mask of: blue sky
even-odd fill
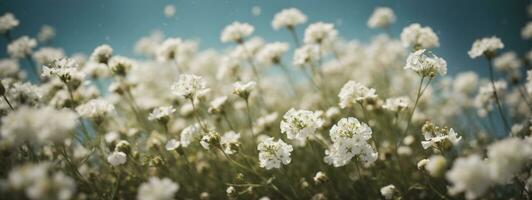
[[[200,40],[202,49],[210,47],[220,49],[226,47],[219,40],[219,35],[224,26],[236,20],[253,24],[256,29],[255,33],[270,41],[282,40],[291,41],[289,35],[283,31],[274,31],[270,24],[274,14],[284,8],[293,7],[301,9],[309,18],[308,22],[322,21],[336,23],[340,33],[345,38],[366,41],[379,31],[367,29],[366,22],[373,9],[378,6],[390,6],[396,13],[399,19],[390,31],[397,37],[404,26],[416,22],[432,27],[440,38],[441,47],[434,51],[446,59],[451,73],[467,70],[474,70],[484,74],[484,62],[469,59],[466,52],[476,38],[495,35],[501,37],[506,46],[505,50],[512,49],[522,54],[531,49],[530,41],[523,41],[520,37],[520,30],[530,19],[526,13],[526,6],[531,2],[526,0],[497,1],[493,0],[443,0],[439,1],[413,0],[371,0],[366,1],[344,0],[331,1],[305,0],[183,0],[176,1],[164,0],[0,0],[0,14],[8,11],[14,13],[21,22],[21,26],[14,31],[14,36],[27,35],[35,36],[42,24],[54,25],[58,34],[52,45],[64,48],[68,54],[79,52],[89,53],[99,44],[106,43],[111,44],[118,54],[132,56],[134,43],[138,39],[156,29],[164,31],[166,35]],[[174,4],[177,9],[176,16],[170,19],[163,16],[163,7],[168,4]],[[251,15],[251,9],[255,6],[261,7],[262,14],[258,17]],[[5,57],[5,40],[1,40],[0,56]],[[304,26],[297,29],[302,34]]]

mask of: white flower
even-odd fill
[[[373,28],[382,28],[390,26],[391,24],[395,22],[396,18],[396,17],[392,9],[387,7],[377,7],[373,12],[373,13],[367,22],[368,27]]]
[[[422,27],[419,23],[414,23],[404,28],[400,35],[401,41],[405,47],[412,47],[417,50],[418,49],[425,49],[434,48],[439,46],[439,39],[437,35],[433,31],[430,27]]]
[[[426,49],[421,49],[412,53],[408,56],[406,65],[403,69],[409,69],[424,77],[433,77],[437,75],[437,74],[441,75],[445,75],[447,72],[447,64],[445,60],[437,56],[432,53],[426,53]]]
[[[62,58],[58,60],[55,60],[47,65],[43,66],[41,76],[44,77],[54,77],[54,76],[60,79],[65,83],[70,81],[73,77],[77,77],[82,78],[83,74],[77,70],[77,63],[72,59],[66,58]]]
[[[200,144],[204,149],[209,150],[210,150],[211,146],[213,146],[215,147],[220,145],[220,136],[217,132],[211,131],[201,137]]]
[[[325,153],[326,155],[324,159],[326,163],[330,164],[336,167],[344,166],[349,163],[354,156],[359,156],[359,158],[366,166],[370,165],[376,161],[378,155],[373,148],[367,141],[372,137],[372,131],[368,125],[360,121],[353,117],[348,118],[343,118],[335,125],[330,130],[330,136],[333,143]]]
[[[179,190],[179,185],[168,178],[150,177],[148,181],[141,184],[139,187],[137,195],[137,200],[171,200],[175,199],[174,197],[175,193]]]
[[[424,167],[430,175],[434,177],[438,177],[444,173],[446,167],[447,161],[444,156],[438,155],[434,155],[430,157]]]
[[[455,160],[452,168],[446,173],[446,179],[453,184],[448,190],[451,195],[455,195],[462,192],[466,192],[466,199],[474,199],[479,197],[483,195],[488,189],[492,183],[490,177],[488,164],[482,160],[480,156],[474,154],[464,158],[459,158]]]
[[[387,98],[382,108],[393,112],[397,112],[401,111],[407,107],[410,102],[410,99],[407,97],[400,97],[396,98]]]
[[[293,8],[287,8],[289,9],[284,9],[275,15],[273,20],[271,23],[272,27],[276,30],[278,30],[281,28],[285,28],[292,29],[296,26],[300,24],[302,24],[306,22],[307,18],[299,9]]]
[[[310,44],[326,44],[331,42],[335,40],[337,35],[337,31],[335,30],[334,25],[329,23],[318,22],[308,26],[305,31],[304,40],[305,43]]]
[[[39,42],[47,42],[51,40],[51,39],[55,37],[55,31],[53,27],[49,25],[43,25],[40,30],[37,36],[37,38]]]
[[[429,161],[429,159],[424,159],[420,160],[417,164],[417,168],[420,169],[424,169],[424,168],[427,164]]]
[[[184,98],[195,98],[198,94],[207,89],[206,84],[202,77],[190,74],[181,74],[183,75],[179,75],[178,80],[172,84],[171,89],[173,95]]]
[[[528,94],[532,94],[532,70],[528,70],[527,73],[527,82],[525,86],[527,90]]]
[[[23,58],[32,54],[32,49],[37,46],[37,41],[34,39],[27,36],[23,36],[19,38],[10,43],[7,47],[7,53],[13,58]]]
[[[2,118],[1,134],[2,138],[16,145],[26,142],[35,143],[61,142],[72,135],[72,132],[77,125],[77,115],[73,112],[67,109],[59,110],[49,107],[36,108],[22,107],[13,112],[9,112],[8,115]]]
[[[168,141],[167,142],[165,145],[165,149],[168,151],[172,151],[180,147],[181,145],[180,141],[177,141],[176,139],[172,139]]]
[[[441,145],[445,146],[446,144],[444,143],[449,142],[454,145],[458,143],[461,140],[461,136],[458,136],[458,135],[453,129],[441,128],[432,124],[432,123],[428,122],[422,127],[422,131],[424,136],[425,141],[421,141],[422,146],[424,149],[428,149],[430,147],[441,147]]]
[[[158,120],[169,117],[177,110],[171,106],[161,106],[154,109],[153,110],[149,115],[148,118],[149,121]]]
[[[103,44],[95,48],[90,58],[91,60],[97,63],[107,63],[112,56],[113,52],[113,50],[111,46],[107,44]]]
[[[242,43],[244,38],[252,34],[254,30],[254,27],[249,24],[245,23],[237,22],[233,22],[233,23],[225,27],[222,33],[220,38],[222,42],[226,43],[227,42],[233,42]]]
[[[338,96],[340,100],[339,104],[340,108],[354,107],[352,106],[356,103],[358,103],[364,101],[372,100],[378,97],[377,96],[375,89],[367,87],[358,82],[352,81],[348,81],[341,89],[338,95]]]
[[[210,102],[209,112],[219,112],[223,111],[223,107],[226,105],[228,97],[226,96],[221,96],[214,99]]]
[[[6,59],[0,59],[0,77],[8,77],[17,75],[18,72],[20,67],[18,62],[14,59],[4,58]]]
[[[506,183],[519,173],[524,167],[532,161],[532,142],[524,140],[517,138],[508,138],[503,140],[498,141],[488,146],[487,151],[489,166],[491,177],[495,182],[502,184]]]
[[[504,53],[497,57],[493,60],[493,66],[498,70],[509,73],[519,73],[519,70],[521,66],[521,62],[518,57],[516,53],[512,51],[513,52],[508,52]]]
[[[473,102],[475,107],[479,109],[478,114],[481,116],[486,116],[487,112],[488,111],[492,109],[493,109],[493,103],[495,103],[495,95],[492,84],[488,83],[485,84],[480,87],[478,93]],[[503,95],[505,92],[507,88],[507,83],[503,80],[498,80],[500,81],[495,81],[494,84],[496,91],[498,95]]]
[[[233,85],[233,93],[245,99],[247,99],[248,98],[250,93],[256,86],[256,82],[252,81],[246,83],[236,82]]]
[[[180,38],[168,38],[158,47],[156,52],[157,60],[163,62],[177,60],[177,55],[179,51],[179,48],[182,42]]]
[[[271,137],[266,139],[259,144],[257,148],[259,151],[259,155],[260,167],[264,168],[268,170],[275,168],[281,168],[281,163],[285,165],[289,164],[291,161],[290,155],[293,150],[293,148],[291,145],[287,144],[280,139],[276,141]]]
[[[221,138],[220,143],[221,144],[223,148],[225,153],[229,155],[233,154],[237,151],[233,148],[236,147],[233,145],[237,145],[240,138],[240,134],[233,131],[229,131],[225,133],[224,134]]]
[[[488,37],[480,39],[475,40],[475,41],[472,45],[471,49],[468,51],[468,55],[472,58],[476,58],[483,55],[487,54],[491,56],[493,54],[494,54],[497,49],[501,49],[504,48],[504,44],[502,42],[498,37],[492,36],[493,37]]]
[[[115,108],[112,104],[107,101],[103,99],[93,99],[84,104],[80,105],[76,108],[76,110],[80,116],[88,118],[95,118],[102,117],[104,116],[115,112]]]
[[[0,16],[0,34],[3,34],[18,26],[19,24],[19,22],[12,13],[5,13],[4,15]]]
[[[258,52],[257,57],[257,61],[264,64],[277,64],[279,63],[281,59],[283,54],[288,51],[289,47],[289,44],[284,42],[275,42],[273,43],[267,44]]]
[[[107,158],[107,162],[113,166],[117,166],[125,164],[127,160],[127,155],[125,153],[117,151],[113,151]]]
[[[385,197],[386,200],[389,200],[393,198],[393,195],[396,189],[394,185],[387,185],[389,186],[385,186],[380,189],[380,191],[381,195]]]
[[[113,56],[108,62],[108,64],[110,71],[117,75],[124,76],[132,69],[135,63],[134,62],[134,61],[126,57],[120,56]]]
[[[198,137],[200,133],[201,127],[199,124],[194,124],[192,125],[191,125],[182,130],[180,140],[180,142],[183,147],[187,147],[192,141],[194,139]]]
[[[176,12],[176,7],[173,5],[170,4],[165,6],[163,12],[165,17],[170,18],[174,16]]]
[[[477,73],[470,71],[466,72],[463,72],[458,74],[455,78],[453,82],[453,91],[456,92],[463,94],[472,94],[477,88],[479,79]]]
[[[523,28],[521,32],[521,35],[523,39],[531,39],[532,37],[532,22],[528,22]]]
[[[50,199],[67,200],[72,198],[76,190],[75,180],[61,172],[50,173],[50,163],[46,162],[42,162],[38,164],[25,164],[25,165],[16,167],[9,172],[8,181],[9,186],[15,189],[24,189],[27,197],[32,200],[45,199]]]
[[[293,64],[297,66],[301,66],[306,64],[310,64],[316,61],[318,61],[320,57],[319,48],[317,45],[311,45],[307,44],[295,50],[293,60]]]
[[[287,134],[287,139],[294,139],[302,141],[305,141],[308,137],[313,135],[316,131],[318,129],[322,127],[324,122],[321,118],[321,112],[314,112],[306,110],[296,110],[292,108],[283,116],[283,119],[280,124],[280,128],[282,133]]]
[[[33,60],[39,65],[45,65],[50,63],[55,60],[61,59],[61,58],[65,57],[64,51],[62,49],[47,47],[43,47],[36,51],[32,56]]]

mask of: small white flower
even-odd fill
[[[107,44],[103,44],[95,48],[92,54],[91,55],[90,59],[94,62],[98,63],[102,63],[106,64],[112,56],[113,52],[113,50],[111,46]]]
[[[318,61],[320,57],[319,51],[319,47],[317,45],[307,44],[295,50],[293,60],[293,64],[297,66],[301,66],[307,64],[311,64],[314,62]]]
[[[41,42],[47,42],[51,40],[55,37],[55,30],[52,26],[48,25],[43,25],[40,30],[37,36],[38,41]]]
[[[481,159],[481,157],[475,154],[474,154],[464,158],[459,158],[455,160],[453,166],[446,174],[447,179],[452,185],[448,190],[451,195],[455,195],[464,191],[467,199],[474,199],[479,197],[483,195],[488,189],[492,184],[489,171],[489,167],[487,163]]]
[[[191,125],[182,130],[180,140],[180,142],[183,147],[187,147],[195,138],[199,137],[201,126],[198,124],[194,124],[192,125]]]
[[[33,60],[39,65],[45,65],[62,58],[65,57],[64,51],[62,49],[47,47],[43,47],[36,51],[32,56]]]
[[[172,84],[171,88],[173,95],[184,98],[190,98],[188,99],[194,98],[201,92],[207,89],[206,84],[202,77],[190,74],[181,74],[183,75],[179,75],[178,80]]]
[[[287,8],[289,9],[284,9],[275,15],[273,20],[271,24],[272,24],[272,26],[275,30],[279,30],[281,28],[293,29],[296,26],[302,24],[306,22],[307,18],[299,9],[293,8]]]
[[[110,71],[117,75],[124,76],[132,69],[135,63],[134,61],[126,57],[120,56],[113,56],[108,62],[108,64]]]
[[[514,177],[528,164],[532,161],[532,140],[528,141],[517,138],[508,138],[503,140],[498,141],[488,146],[487,151],[489,166],[491,177],[496,183],[504,184],[511,180]]]
[[[221,137],[220,144],[221,144],[223,148],[225,153],[229,155],[233,154],[237,151],[233,148],[238,144],[240,138],[240,134],[233,131],[231,131],[224,133],[225,134]]]
[[[338,96],[340,100],[339,104],[340,108],[344,108],[353,107],[354,104],[365,101],[372,100],[377,98],[377,95],[375,89],[367,87],[358,82],[352,81],[348,81],[341,89],[338,95]]]
[[[424,77],[433,77],[437,75],[437,74],[441,75],[445,75],[447,72],[447,64],[445,60],[437,56],[432,53],[426,53],[426,49],[421,49],[412,53],[408,56],[406,65],[403,69],[409,69]]]
[[[480,39],[475,40],[471,48],[468,52],[468,55],[472,58],[476,58],[483,55],[487,55],[486,54],[490,56],[494,54],[497,49],[501,49],[504,48],[504,44],[502,42],[498,37],[492,36],[493,37],[488,37]]]
[[[283,120],[280,124],[280,128],[282,133],[287,134],[287,139],[294,139],[304,141],[310,136],[314,134],[316,130],[322,127],[324,122],[321,118],[321,112],[314,112],[306,110],[296,110],[292,108],[283,116]]]
[[[220,145],[220,135],[216,132],[212,131],[204,135],[203,136],[200,141],[200,144],[204,149],[209,150],[213,146],[215,147]]]
[[[532,22],[528,22],[523,28],[521,32],[521,35],[523,39],[527,39],[527,40],[532,38]]]
[[[252,81],[246,83],[236,82],[233,85],[233,93],[245,99],[247,99],[252,90],[256,87],[256,82]]]
[[[177,60],[177,57],[179,50],[180,45],[181,47],[182,41],[180,38],[168,38],[158,47],[156,52],[157,60],[162,62],[166,62],[170,61]]]
[[[436,148],[442,145],[445,145],[446,142],[450,142],[451,144],[455,145],[461,140],[461,136],[457,136],[459,135],[451,128],[452,129],[442,128],[438,127],[429,122],[428,122],[423,126],[422,130],[424,137],[425,141],[421,141],[422,146],[424,149],[428,149],[430,147],[434,147]]]
[[[387,185],[389,186],[382,187],[380,190],[381,195],[385,197],[386,200],[389,200],[393,198],[393,195],[396,190],[395,186],[393,185]]]
[[[373,12],[373,13],[367,22],[368,27],[373,28],[382,28],[390,26],[391,24],[395,22],[396,18],[396,17],[392,9],[387,7],[377,7]]]
[[[447,161],[444,156],[438,155],[434,155],[429,158],[427,163],[424,166],[424,167],[430,175],[434,177],[438,177],[444,173],[446,167]]]
[[[321,22],[318,22],[313,24],[309,25],[305,31],[304,42],[308,44],[326,44],[331,42],[335,40],[338,34],[333,24]]]
[[[127,160],[127,155],[125,153],[117,151],[113,151],[107,158],[107,162],[113,166],[117,166],[125,164]]]
[[[521,66],[521,62],[516,53],[514,52],[506,52],[497,57],[493,60],[493,65],[497,70],[502,71],[508,73],[513,73],[518,74]]]
[[[167,142],[165,145],[165,149],[168,151],[172,151],[180,147],[181,145],[180,141],[177,141],[176,139],[172,139],[168,141]]]
[[[418,49],[427,49],[434,48],[439,46],[439,39],[437,35],[433,31],[430,27],[422,27],[419,23],[414,23],[404,28],[400,35],[401,41],[405,47],[412,47],[417,50]]]
[[[410,99],[407,97],[400,97],[396,98],[387,98],[382,108],[393,112],[397,112],[401,111],[406,108],[407,108],[409,103],[410,103]]]
[[[290,155],[293,150],[293,148],[291,145],[287,144],[280,139],[276,141],[271,137],[266,139],[259,144],[257,148],[259,151],[259,155],[260,167],[264,168],[268,170],[275,168],[281,168],[281,163],[285,165],[289,164],[291,161]]]
[[[179,185],[168,178],[149,177],[148,182],[142,183],[139,187],[137,195],[137,200],[171,200],[175,199],[174,197],[175,193],[179,190]]]
[[[214,99],[210,102],[209,112],[219,112],[223,111],[223,107],[226,105],[228,97],[226,96],[221,96]]]
[[[165,17],[170,18],[174,16],[176,12],[176,7],[173,5],[170,4],[165,6],[163,12]]]
[[[222,33],[220,38],[222,42],[226,43],[227,42],[231,42],[242,43],[245,37],[246,37],[252,34],[254,30],[254,27],[249,24],[245,23],[237,22],[233,22],[233,23],[225,27]]]
[[[12,58],[16,58],[18,59],[23,58],[32,54],[32,49],[37,46],[37,41],[34,39],[27,36],[23,36],[19,38],[8,44],[7,48],[7,52]]]
[[[288,51],[289,47],[288,43],[282,42],[275,42],[273,43],[267,44],[258,52],[257,57],[257,61],[261,63],[269,65],[273,64],[277,64],[281,62],[282,55]]]
[[[161,106],[156,108],[149,114],[148,119],[148,120],[152,121],[155,120],[159,120],[164,118],[168,118],[177,110],[171,106]]]
[[[115,108],[112,104],[107,101],[103,99],[93,99],[86,103],[78,106],[76,110],[79,114],[81,116],[89,118],[93,118],[102,117],[108,114],[110,114],[115,112]]]
[[[19,24],[19,22],[12,13],[5,13],[4,15],[0,16],[0,34],[3,34],[18,26]]]

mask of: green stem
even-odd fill
[[[497,88],[495,86],[494,75],[493,68],[492,64],[491,59],[488,58],[489,67],[490,79],[493,91],[494,96],[496,101],[497,108],[500,116],[503,121],[503,124],[507,132],[507,134],[510,133],[511,130],[508,122],[503,112],[501,101],[497,92]]]

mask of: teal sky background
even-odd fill
[[[301,9],[308,17],[308,24],[298,27],[297,31],[302,35],[305,27],[310,23],[320,21],[335,23],[341,35],[345,38],[366,41],[380,31],[367,29],[366,22],[376,6],[388,6],[394,10],[399,20],[390,28],[393,35],[397,38],[403,27],[415,22],[432,27],[439,37],[441,46],[435,52],[447,60],[450,73],[468,70],[474,70],[485,75],[485,62],[469,59],[467,52],[476,38],[495,35],[501,37],[506,46],[504,50],[515,50],[521,55],[530,50],[531,42],[522,40],[520,34],[522,27],[531,19],[527,15],[527,7],[529,0],[370,0],[364,1],[350,0],[217,0],[67,0],[0,0],[0,13],[11,12],[22,22],[12,35],[17,37],[23,35],[35,36],[43,24],[50,24],[56,29],[57,35],[52,46],[62,47],[69,54],[80,52],[89,53],[97,46],[103,43],[109,43],[115,50],[116,54],[134,56],[133,47],[138,39],[157,29],[161,30],[167,35],[200,40],[200,49],[211,48],[221,49],[227,47],[219,41],[220,31],[228,24],[234,21],[247,22],[255,26],[255,33],[269,41],[283,40],[292,42],[289,34],[284,31],[275,31],[270,27],[273,15],[284,8],[295,7]],[[176,6],[176,15],[170,19],[163,16],[163,9],[168,3]],[[261,15],[257,17],[252,15],[251,10],[255,5],[261,8]],[[5,57],[6,40],[1,40],[0,56]]]

